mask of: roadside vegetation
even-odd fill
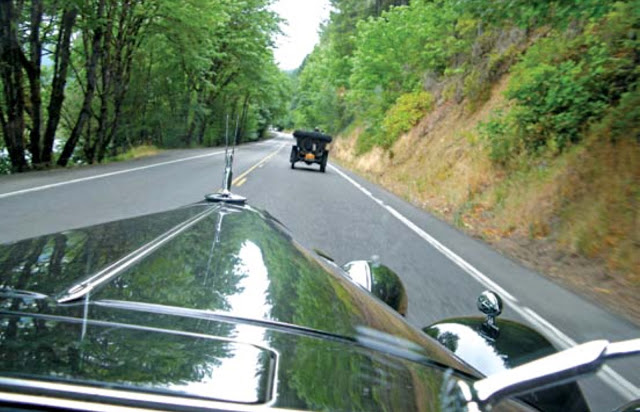
[[[344,137],[335,142],[333,152],[341,161],[415,203],[433,211],[542,271],[609,304],[639,322],[640,264],[640,94],[638,83],[640,72],[640,1],[539,1],[421,0],[366,3],[347,0],[334,0],[334,11],[322,34],[322,40],[296,74],[296,92],[289,121],[298,127],[319,127]]]
[[[2,140],[0,144],[0,171],[13,172],[79,163],[96,163],[120,156],[138,146],[181,147],[218,145],[223,141],[225,124],[228,114],[231,131],[236,130],[240,140],[258,139],[266,132],[267,127],[286,112],[290,91],[290,78],[275,66],[271,47],[279,28],[279,17],[268,9],[269,0],[169,0],[155,1],[133,0],[8,0],[0,2],[0,117]]]
[[[109,161],[123,161],[137,159],[155,155],[160,153],[160,149],[153,145],[141,145],[132,148],[122,153],[116,155],[107,159]]]

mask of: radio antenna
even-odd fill
[[[236,122],[234,134],[234,140],[233,142],[232,157],[235,153],[236,141],[237,139],[239,127],[239,122],[240,114],[238,113],[236,118]]]
[[[240,204],[245,203],[246,198],[234,194],[230,192],[233,178],[233,158],[234,158],[238,127],[239,117],[236,120],[236,126],[233,139],[233,146],[230,152],[229,147],[229,116],[227,113],[225,124],[225,166],[221,188],[218,192],[205,195],[206,200],[215,202],[236,203]]]

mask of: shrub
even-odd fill
[[[488,100],[491,94],[491,85],[485,68],[477,69],[474,68],[465,78],[463,91],[468,100],[468,107],[472,113],[474,112],[480,104]]]
[[[495,163],[505,166],[520,152],[520,148],[518,144],[518,140],[513,138],[511,131],[512,127],[510,118],[501,111],[496,111],[491,116],[487,122],[481,122],[478,128],[480,136],[489,143],[489,157]]]
[[[419,120],[433,107],[433,97],[429,92],[422,91],[404,94],[397,99],[395,103],[387,112],[382,124],[382,132],[384,136],[382,140],[382,146],[388,148],[394,143],[401,134],[408,131],[419,122]]]
[[[375,138],[376,134],[368,130],[366,130],[358,136],[356,143],[355,149],[357,155],[363,154],[373,149],[376,145],[376,140]]]
[[[622,95],[619,105],[614,108],[610,109],[600,122],[592,126],[591,132],[594,133],[602,139],[605,139],[615,143],[621,140],[632,140],[640,144],[640,90],[636,87],[635,89]]]
[[[592,69],[584,62],[576,62],[569,60],[554,66],[544,63],[524,71],[516,77],[506,95],[517,102],[519,107],[514,116],[518,134],[529,152],[536,153],[546,146],[553,148],[559,152],[570,144],[579,141],[588,121],[600,115],[606,106],[605,96],[597,91],[597,80],[591,75]]]
[[[556,154],[566,149],[569,145],[581,141],[591,125],[598,123],[611,109],[621,104],[621,98],[636,88],[639,74],[636,63],[638,46],[636,31],[640,17],[631,8],[640,4],[640,0],[631,4],[617,3],[605,18],[587,25],[582,33],[576,36],[554,32],[530,48],[519,63],[513,67],[511,80],[506,94],[515,104],[508,116],[496,117],[480,128],[490,143],[491,156],[496,162],[505,164],[508,156],[522,150],[535,156],[548,152]],[[624,104],[633,109],[633,105],[628,102],[632,97],[627,96]],[[633,119],[635,111],[631,109],[627,117]]]

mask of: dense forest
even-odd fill
[[[321,31],[321,41],[292,77],[296,90],[287,122],[290,127],[318,127],[339,136],[332,149],[332,157],[401,196],[523,259],[535,268],[609,300],[614,306],[627,298],[628,308],[637,307],[640,267],[640,92],[637,85],[640,73],[640,1],[574,0],[413,0],[401,2],[332,0],[333,12]]]
[[[508,162],[514,152],[540,153],[546,150],[560,151],[570,143],[579,141],[587,125],[600,121],[613,107],[636,108],[639,52],[637,34],[640,5],[639,1],[615,2],[601,0],[571,1],[426,0],[365,2],[352,0],[331,0],[334,10],[322,33],[322,41],[305,61],[297,74],[298,90],[290,124],[321,127],[335,133],[356,121],[367,129],[359,138],[359,148],[363,153],[373,146],[388,147],[438,103],[450,99],[460,102],[465,98],[474,106],[487,99],[490,85],[514,66],[515,76],[507,92],[516,109],[495,118],[486,126],[492,147],[492,156],[498,162]]]
[[[2,139],[0,147],[9,156],[0,156],[0,169],[18,171],[76,162],[89,163],[99,162],[139,145],[170,147],[208,146],[220,144],[227,115],[232,119],[231,124],[241,139],[255,139],[261,136],[272,121],[284,113],[289,97],[289,78],[275,66],[272,48],[275,36],[279,33],[280,18],[268,8],[270,0],[2,0],[0,4],[0,116]]]

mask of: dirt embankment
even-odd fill
[[[486,121],[494,109],[507,107],[503,94],[508,81],[506,76],[493,87],[489,100],[472,113],[464,105],[448,102],[438,106],[407,134],[403,136],[387,151],[377,148],[362,155],[356,155],[356,141],[362,130],[355,128],[349,135],[338,138],[333,144],[332,155],[341,163],[420,207],[430,211],[475,236],[483,239],[505,254],[518,260],[563,285],[603,305],[640,326],[640,146],[631,141],[612,144],[594,136],[560,156],[542,160],[536,164],[508,170],[492,164],[484,143],[477,131],[479,122]]]

